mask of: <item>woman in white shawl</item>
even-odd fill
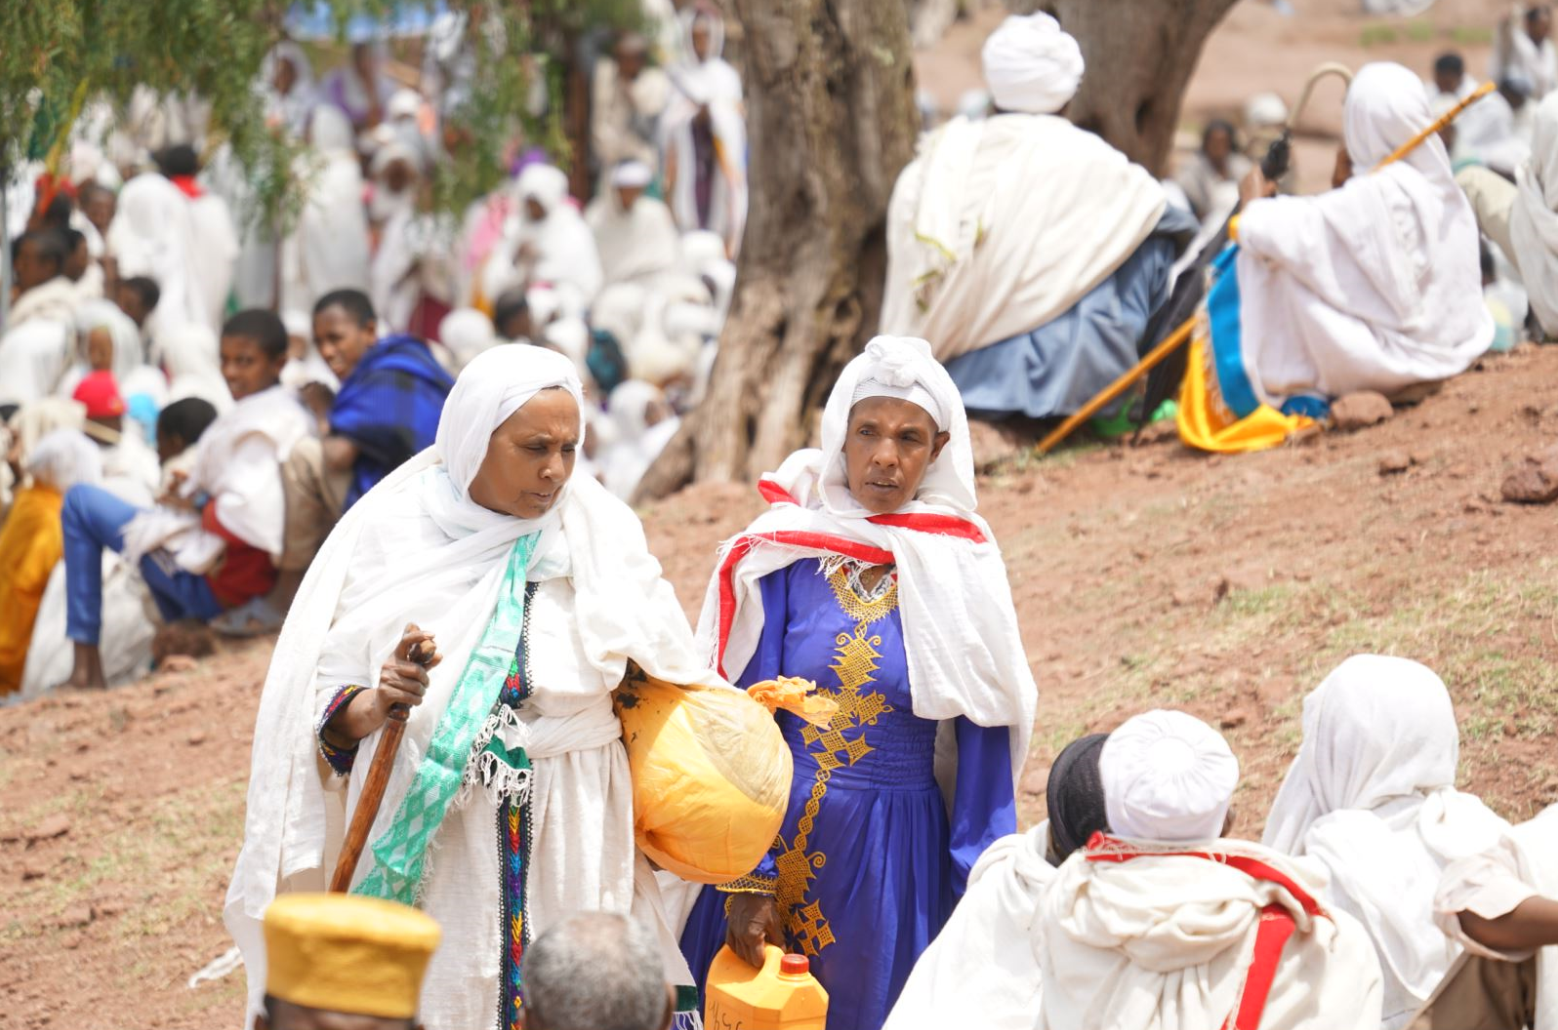
[[[254,1005],[266,980],[260,918],[278,891],[321,889],[337,858],[342,820],[351,816],[392,702],[411,705],[405,736],[352,889],[421,905],[441,923],[445,937],[424,981],[420,1018],[430,1030],[512,1027],[520,989],[518,960],[527,942],[562,918],[585,909],[631,913],[653,926],[665,922],[650,866],[635,849],[629,769],[611,697],[630,661],[666,683],[723,685],[695,653],[692,635],[632,512],[592,480],[572,474],[583,431],[583,390],[571,362],[540,347],[498,347],[478,355],[460,376],[444,409],[435,444],[388,477],[348,512],[310,568],[282,632],[259,708],[244,846],[228,894],[225,921],[244,952]],[[668,930],[662,931],[669,982],[691,983]],[[358,770],[344,782],[319,776],[321,755],[336,774]],[[416,646],[428,667],[407,661]]]
[[[317,101],[317,90],[311,65],[305,52],[295,42],[285,40],[278,43],[266,56],[261,68],[261,93],[265,106],[267,124],[284,129],[293,136],[302,136],[308,127],[310,115]]]
[[[743,686],[781,676],[810,679],[839,707],[828,725],[818,728],[782,712],[777,719],[796,761],[789,809],[775,847],[751,875],[699,898],[683,936],[683,950],[700,977],[726,940],[754,965],[764,938],[805,955],[830,995],[829,1030],[874,1030],[881,1026],[917,958],[944,925],[974,863],[990,842],[1017,830],[1013,786],[1027,753],[1037,698],[999,549],[976,507],[973,463],[966,417],[954,385],[922,339],[877,337],[842,372],[823,412],[822,449],[797,451],[759,485],[773,507],[722,550],[700,621],[700,639],[724,673]],[[937,766],[950,782],[939,788]]]
[[[584,215],[597,243],[604,284],[651,281],[675,270],[680,258],[679,238],[675,223],[667,206],[656,198],[644,194],[654,175],[648,165],[638,161],[626,161],[612,170],[609,186],[589,204]]]
[[[1421,80],[1399,64],[1377,63],[1364,66],[1348,88],[1343,132],[1354,175],[1343,186],[1319,196],[1260,198],[1267,189],[1257,167],[1245,181],[1237,265],[1244,364],[1259,399],[1279,410],[1289,397],[1311,397],[1320,402],[1355,391],[1374,390],[1388,395],[1418,383],[1441,380],[1465,371],[1491,344],[1495,327],[1482,301],[1478,230],[1469,202],[1455,183],[1444,144],[1435,135],[1383,169],[1376,167],[1433,121]]]
[[[322,104],[314,110],[309,123],[309,140],[313,154],[301,160],[299,171],[307,176],[307,198],[294,230],[284,239],[282,253],[282,309],[311,311],[318,298],[333,290],[350,288],[368,292],[370,259],[368,218],[363,201],[364,186],[350,123],[337,107]]]
[[[739,247],[747,212],[748,196],[746,176],[747,158],[742,84],[738,72],[721,57],[724,39],[724,19],[717,9],[700,3],[691,5],[678,16],[685,43],[677,60],[666,70],[674,89],[662,119],[663,178],[668,202],[683,232],[701,229],[716,232],[725,242],[727,254],[733,259]]]
[[[607,454],[605,464],[605,484],[612,493],[624,500],[629,500],[644,474],[679,428],[680,422],[660,388],[651,383],[638,380],[628,380],[618,385],[608,397],[609,415],[614,425],[616,441]]]
[[[523,170],[514,186],[520,209],[506,223],[500,253],[494,254],[483,272],[483,293],[494,298],[515,286],[549,285],[556,293],[564,316],[584,314],[601,289],[603,281],[600,257],[594,236],[577,207],[569,199],[567,176],[554,166],[533,163]]]
[[[1434,897],[1444,868],[1451,862],[1492,846],[1509,826],[1477,798],[1454,790],[1459,754],[1457,724],[1448,691],[1437,675],[1415,661],[1361,654],[1343,661],[1304,701],[1302,746],[1271,809],[1262,843],[1285,853],[1318,859],[1331,873],[1325,901],[1361,921],[1380,954],[1384,983],[1384,1030],[1406,1026],[1432,995],[1462,950],[1434,924]]]
[[[199,246],[192,209],[185,195],[161,173],[147,172],[133,178],[120,190],[115,217],[109,228],[108,247],[116,261],[119,280],[145,275],[157,283],[161,295],[152,317],[158,330],[187,323],[213,326],[222,313],[207,310],[199,272]]]

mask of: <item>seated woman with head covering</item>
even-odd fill
[[[1109,832],[1098,763],[1107,734],[1091,734],[1070,743],[1057,757],[1049,773],[1046,792],[1048,819],[1026,833],[1010,835],[992,843],[970,873],[968,890],[941,933],[919,959],[883,1030],[939,1030],[954,1026],[977,1026],[987,1030],[1030,1030],[1039,1001],[1041,980],[1035,934],[1039,903],[1057,868],[1098,833]]]
[[[520,205],[505,225],[503,242],[483,269],[483,294],[493,298],[516,286],[549,286],[558,294],[563,315],[582,315],[600,291],[603,281],[600,257],[594,235],[569,195],[568,179],[560,169],[543,163],[525,166],[513,188]]]
[[[1158,180],[1100,138],[1061,117],[1083,78],[1080,45],[1048,14],[1008,17],[983,45],[983,69],[998,111],[987,120],[956,119],[922,140],[919,156],[899,176],[888,211],[888,273],[881,324],[884,332],[925,337],[956,383],[971,417],[993,419],[1071,414],[1133,364],[1149,319],[1168,297],[1170,271],[1180,248],[1197,230],[1194,216],[1170,205]]]
[[[670,211],[664,202],[645,193],[653,174],[648,165],[638,161],[626,161],[612,169],[609,185],[585,210],[585,219],[596,240],[605,285],[627,282],[647,282],[675,270],[680,257],[679,236]]]
[[[63,428],[48,432],[24,458],[24,469],[31,481],[16,492],[15,499],[0,528],[0,595],[7,599],[0,613],[0,698],[20,690],[33,628],[46,586],[64,551],[60,516],[64,494],[78,484],[100,482],[103,462],[98,448],[79,430]]]
[[[1205,723],[1182,712],[1157,710],[1129,719],[1108,737],[1098,761],[1110,834],[1098,836],[1060,867],[1040,903],[1034,938],[1041,970],[1040,1003],[1034,1030],[1206,1030],[1218,1027],[1270,1030],[1379,1030],[1381,1009],[1379,964],[1365,932],[1349,914],[1326,907],[1324,870],[1254,843],[1223,839],[1240,768],[1225,740]]]
[[[1251,450],[1273,445],[1329,410],[1330,399],[1361,390],[1390,394],[1459,374],[1490,347],[1495,326],[1483,303],[1478,230],[1469,202],[1455,183],[1444,144],[1437,136],[1427,137],[1397,161],[1386,160],[1433,123],[1422,81],[1401,65],[1375,63],[1361,69],[1348,88],[1344,118],[1348,178],[1337,188],[1314,197],[1276,197],[1257,167],[1240,187],[1244,205],[1235,234],[1238,242],[1214,262],[1216,280],[1208,293],[1209,337],[1193,342],[1180,407],[1181,439],[1206,450]]]
[[[877,337],[842,373],[823,410],[822,449],[797,451],[758,486],[773,507],[722,550],[700,620],[700,638],[733,681],[745,686],[782,676],[813,680],[839,710],[822,728],[782,712],[777,719],[796,761],[789,809],[776,845],[752,875],[698,898],[681,942],[699,980],[726,941],[751,965],[766,941],[806,955],[830,997],[830,1030],[874,1030],[884,1021],[917,959],[946,922],[973,866],[990,842],[1016,831],[1014,779],[1026,755],[1037,700],[999,548],[977,513],[968,423],[955,388],[923,340]],[[956,782],[938,785],[938,753],[949,762],[941,771]]]
[[[534,937],[579,910],[631,913],[661,927],[666,980],[690,987],[690,978],[663,917],[652,870],[634,845],[634,802],[628,760],[612,696],[632,665],[664,683],[729,690],[696,651],[684,616],[630,509],[574,469],[583,435],[583,391],[572,362],[542,347],[504,347],[482,352],[463,370],[442,411],[435,444],[383,480],[344,516],[316,558],[279,639],[258,714],[246,838],[228,895],[225,921],[243,950],[254,1004],[265,978],[258,921],[276,893],[322,885],[341,849],[335,821],[352,818],[389,718],[405,718],[405,736],[352,891],[420,905],[442,925],[446,937],[428,972],[421,1015],[429,1030],[515,1026],[521,999],[522,955]],[[336,774],[328,784],[320,776],[321,762]]]
[[[1446,865],[1494,845],[1509,826],[1477,798],[1454,790],[1459,755],[1458,728],[1449,694],[1440,678],[1419,663],[1393,657],[1361,655],[1346,659],[1304,701],[1302,746],[1272,807],[1263,841],[1279,851],[1320,861],[1332,879],[1322,896],[1326,904],[1354,916],[1365,927],[1380,955],[1384,987],[1383,1030],[1407,1026],[1433,996],[1462,950],[1434,924],[1434,896]]]

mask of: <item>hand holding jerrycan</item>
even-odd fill
[[[705,1030],[825,1030],[828,999],[826,991],[809,972],[806,956],[786,954],[778,947],[766,945],[763,969],[754,969],[727,947],[722,948],[713,961],[707,977]]]

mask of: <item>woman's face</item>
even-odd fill
[[[849,491],[858,503],[875,514],[885,514],[899,510],[914,498],[930,465],[936,460],[949,438],[948,432],[938,432],[931,414],[912,402],[896,398],[876,397],[862,400],[852,408],[843,449]]]
[[[570,392],[557,388],[542,391],[503,422],[491,436],[485,456],[468,490],[471,500],[492,511],[523,519],[536,519],[546,514],[559,499],[561,490],[572,474],[580,441],[580,410]]]
[[[112,370],[114,351],[112,336],[108,328],[99,326],[89,330],[86,342],[87,363],[92,370],[97,371]]]

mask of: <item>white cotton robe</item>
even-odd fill
[[[1243,358],[1257,395],[1275,408],[1294,395],[1334,397],[1363,389],[1390,394],[1420,382],[1443,380],[1464,371],[1491,345],[1495,326],[1482,301],[1478,230],[1470,204],[1455,183],[1444,146],[1437,137],[1425,141],[1408,156],[1378,171],[1370,171],[1432,120],[1421,81],[1398,64],[1365,65],[1349,87],[1345,113],[1345,137],[1356,175],[1342,187],[1315,197],[1279,197],[1254,201],[1243,211],[1238,229]]]

